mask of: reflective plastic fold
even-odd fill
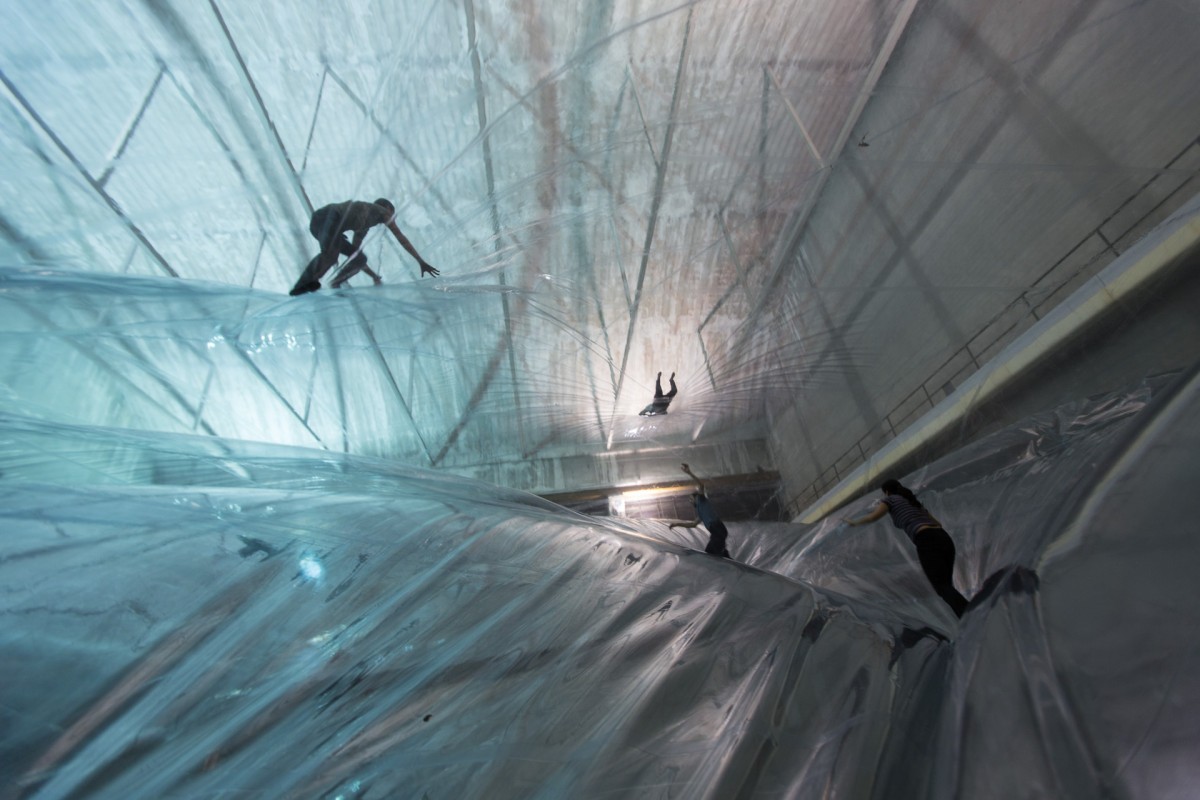
[[[668,530],[663,523],[582,517],[528,495],[372,458],[214,437],[73,424],[6,411],[1,419],[3,490],[0,781],[12,797],[735,797],[1182,797],[1198,779],[1193,754],[1200,685],[1194,635],[1200,615],[1194,571],[1198,547],[1187,512],[1200,435],[1200,380],[1193,374],[1167,376],[1041,414],[971,445],[904,479],[945,522],[959,549],[957,584],[974,602],[960,624],[927,586],[905,537],[884,521],[852,530],[832,518],[818,525],[730,524],[732,562],[699,553],[704,531]]]

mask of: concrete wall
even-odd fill
[[[1063,302],[1062,306],[987,365],[958,392],[884,449],[809,508],[805,516],[820,516],[842,502],[871,489],[875,480],[862,471],[899,476],[989,432],[1066,402],[1128,387],[1147,377],[1186,369],[1200,361],[1200,196],[1196,196],[1169,222],[1159,227],[1132,251]]]
[[[1045,262],[1005,266],[1005,275],[1032,275],[1027,286],[1010,290],[1010,299],[989,316],[958,315],[953,308],[974,301],[970,295],[994,296],[1006,278],[990,274],[985,265],[962,264],[961,284],[975,289],[962,292],[918,291],[915,283],[878,275],[880,306],[855,312],[860,323],[836,330],[825,353],[814,356],[843,364],[793,401],[774,407],[769,420],[773,459],[783,478],[787,509],[799,513],[953,391],[974,372],[1086,282],[1127,251],[1200,190],[1200,143],[1193,143],[1171,161],[1172,168],[1145,182],[1099,224],[1083,232],[1065,224],[1056,250],[1044,242],[1028,251]],[[787,292],[804,298],[809,319],[844,320],[836,292],[822,287],[830,278],[811,279],[800,270],[793,274]],[[1081,379],[1079,395],[1115,385],[1126,371],[1114,367],[1113,382],[1102,378]],[[962,345],[938,331],[947,324],[961,327]],[[1167,368],[1179,367],[1186,354],[1158,359]],[[1166,309],[1130,312],[1141,316],[1180,313]],[[972,318],[987,320],[971,331],[964,327]],[[849,200],[829,199],[849,214]],[[914,328],[929,329],[914,338]],[[869,274],[856,279],[874,280]],[[1146,304],[1161,302],[1147,297]]]

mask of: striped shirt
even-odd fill
[[[885,504],[895,526],[904,531],[912,541],[919,529],[926,527],[941,527],[940,523],[927,509],[914,505],[900,495],[887,495],[881,500]]]

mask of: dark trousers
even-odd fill
[[[669,379],[671,390],[668,394],[664,394],[662,390],[660,377],[656,377],[655,394],[655,400],[665,399],[669,403],[671,398],[673,398],[677,393],[677,387],[673,378]]]
[[[310,261],[290,293],[296,295],[316,291],[320,288],[320,280],[337,261],[340,255],[350,256],[355,252],[352,243],[340,229],[340,220],[337,214],[320,209],[312,217],[309,228],[311,233],[317,240],[321,248],[319,254]],[[361,253],[346,264],[335,279],[335,285],[341,281],[343,274],[347,278],[361,270],[367,263],[366,256]]]
[[[673,397],[677,394],[678,390],[675,382],[673,378],[669,379],[671,388],[670,393],[664,394],[662,390],[660,378],[656,376],[655,394],[652,405],[653,413],[660,414],[666,412]]]
[[[956,551],[952,540],[945,530],[938,528],[926,528],[917,532],[913,539],[922,568],[936,592],[949,604],[956,615],[961,617],[967,607],[968,601],[953,585],[953,569]]]
[[[709,529],[710,537],[705,549],[706,553],[728,558],[730,554],[727,549],[726,544],[728,533],[726,526],[721,521],[716,521],[711,526],[706,524],[705,528]]]

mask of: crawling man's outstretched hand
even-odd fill
[[[428,273],[435,277],[439,275],[439,270],[438,270],[427,263],[423,262],[421,264],[421,277]]]

